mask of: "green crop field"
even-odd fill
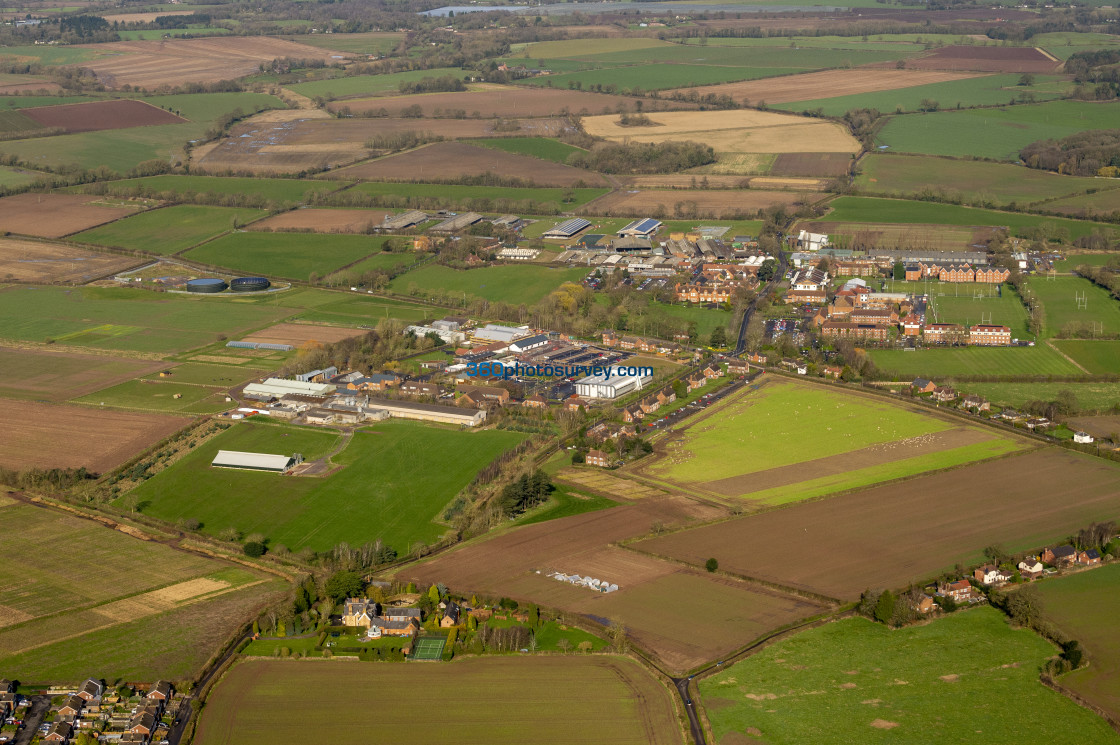
[[[325,275],[380,251],[386,238],[361,235],[342,235],[299,233],[271,233],[241,231],[226,235],[187,252],[184,257],[192,260],[251,273],[305,280],[313,273]]]
[[[792,67],[746,67],[693,64],[650,63],[562,73],[541,77],[525,78],[517,82],[529,85],[566,88],[573,83],[584,89],[601,88],[609,91],[658,90],[750,80],[802,72],[804,68]]]
[[[1097,335],[1112,335],[1120,333],[1120,304],[1108,291],[1084,278],[1063,276],[1050,279],[1035,277],[1028,284],[1030,291],[1040,299],[1045,310],[1046,335],[1051,336],[1059,334],[1067,335],[1078,329],[1088,330],[1095,326]]]
[[[565,163],[570,155],[583,151],[579,148],[563,143],[557,140],[541,137],[512,137],[510,138],[488,138],[471,140],[471,144],[476,144],[512,153],[531,156],[559,163]]]
[[[1028,629],[1012,629],[999,611],[981,607],[921,625],[893,631],[858,617],[824,625],[779,642],[699,683],[701,698],[718,742],[752,742],[747,733],[771,743],[935,742],[1044,744],[1064,741],[1072,731],[1080,738],[1102,743],[1120,743],[1120,737],[1102,719],[1040,683],[1038,669],[1057,650]],[[1014,707],[990,705],[992,701],[1016,701]]]
[[[1109,229],[1109,225],[1084,221],[981,209],[945,204],[894,199],[855,197],[838,197],[828,204],[833,210],[822,219],[842,222],[939,224],[973,226],[1005,226],[1017,235],[1029,228],[1042,227],[1055,234],[1064,230],[1067,236],[1074,239],[1091,234],[1094,229]]]
[[[148,380],[163,381],[202,386],[212,386],[226,388],[235,386],[259,375],[259,371],[253,369],[230,365],[189,362],[165,368],[171,374],[169,378],[161,378],[159,372],[154,372],[142,377]]]
[[[165,255],[177,253],[208,239],[266,216],[266,212],[254,209],[213,207],[193,205],[177,205],[161,209],[148,211],[72,236],[72,240],[139,250]]]
[[[76,680],[94,665],[106,679],[136,675],[138,679],[188,677],[196,673],[209,655],[242,623],[242,615],[282,583],[257,584],[263,577],[249,570],[174,549],[157,542],[138,540],[90,520],[0,499],[0,539],[11,553],[0,568],[0,584],[7,588],[0,602],[0,665],[26,683]],[[76,573],[73,566],[85,562],[98,568],[97,573]],[[162,590],[178,585],[173,595],[165,599]],[[39,550],[49,544],[51,551]]]
[[[261,532],[275,545],[326,550],[342,541],[357,545],[380,538],[404,555],[415,542],[433,542],[446,528],[433,522],[442,510],[482,467],[523,438],[518,433],[493,431],[467,432],[392,420],[358,432],[331,461],[343,467],[326,478],[294,477],[209,467],[218,449],[287,454],[300,453],[310,462],[343,444],[336,432],[281,425],[243,423],[216,437],[138,488],[138,498],[148,503],[143,512],[172,522],[182,517],[201,520],[204,532],[216,534],[232,526],[247,534]],[[437,468],[419,468],[419,453],[456,453]]]
[[[1037,76],[1033,86],[1018,86],[1019,74],[1010,75],[989,75],[885,91],[879,91],[826,98],[774,104],[773,108],[797,112],[821,109],[825,115],[840,116],[854,108],[873,108],[885,113],[918,111],[925,101],[932,100],[938,102],[942,109],[961,108],[1005,104],[1026,93],[1041,101],[1058,98],[1068,93],[1072,85],[1058,76]]]
[[[427,319],[432,320],[443,315],[442,311],[427,306],[374,297],[365,297],[358,295],[348,297],[344,295],[335,300],[318,306],[299,315],[299,320],[315,323],[327,323],[352,326],[369,324],[375,325],[379,320],[393,318],[411,323]]]
[[[1098,215],[1115,215],[1120,212],[1120,189],[1110,189],[1096,193],[1064,198],[1047,204],[1047,209],[1073,215],[1084,215],[1090,217]]]
[[[0,167],[0,188],[20,187],[30,183],[46,175],[38,172],[22,169],[10,167]]]
[[[109,193],[129,193],[136,192],[143,196],[157,197],[166,194],[171,198],[189,200],[194,194],[220,197],[250,195],[277,204],[292,204],[305,201],[314,193],[324,194],[348,186],[350,182],[328,182],[294,179],[244,178],[187,175],[161,175],[113,181],[108,184]],[[91,187],[79,187],[88,192]]]
[[[383,253],[372,255],[330,276],[331,281],[338,280],[347,281],[351,278],[357,278],[368,272],[381,270],[391,272],[417,262],[417,256],[410,253]]]
[[[0,111],[0,133],[11,135],[17,133],[33,132],[44,128],[43,126],[18,110],[10,110],[8,111]]]
[[[304,34],[290,38],[296,42],[334,51],[362,54],[382,54],[393,50],[405,37],[404,33],[384,32],[348,33],[336,33],[329,35]]]
[[[245,302],[236,298],[200,298],[179,294],[153,293],[127,288],[52,288],[10,287],[0,291],[0,337],[20,341],[56,341],[67,345],[147,352],[170,353],[191,349],[212,342],[219,334],[234,335],[264,326],[294,313],[292,308]]]
[[[957,323],[969,326],[983,322],[1005,325],[1011,328],[1013,338],[1024,339],[1034,338],[1027,329],[1028,315],[1025,306],[1009,284],[1002,287],[1002,296],[990,294],[999,290],[995,287],[979,285],[943,284],[931,284],[932,321],[938,323]]]
[[[74,402],[97,406],[174,413],[197,414],[208,414],[228,410],[237,404],[226,402],[224,392],[216,388],[184,383],[149,380],[133,380],[75,399]]]
[[[1015,203],[1022,205],[1108,187],[1108,183],[1096,178],[1066,176],[1015,165],[920,156],[870,155],[861,161],[856,183],[861,191],[899,197],[927,192],[939,193],[971,202],[1004,205]],[[1120,188],[1119,182],[1112,188]]]
[[[311,98],[322,97],[328,99],[369,96],[398,91],[401,83],[417,82],[426,78],[436,78],[450,75],[459,78],[463,77],[464,71],[457,68],[435,68],[423,70],[418,70],[378,75],[363,75],[324,80],[319,80],[287,86],[292,91]]]
[[[438,297],[452,302],[471,296],[513,304],[534,304],[565,282],[577,282],[587,273],[584,268],[561,269],[528,265],[499,265],[467,270],[458,270],[440,265],[428,265],[395,278],[389,285],[390,290],[399,294],[420,297]]]
[[[511,202],[532,202],[552,205],[565,211],[576,210],[591,201],[608,193],[608,188],[578,188],[572,189],[539,187],[521,188],[410,183],[391,183],[369,182],[358,184],[349,191],[377,196],[444,199],[461,202],[470,201],[471,208],[485,212],[492,211],[492,202],[506,201]],[[574,195],[574,202],[563,202],[568,191]]]
[[[1120,368],[1120,341],[1110,340],[1061,340],[1053,339],[1050,343],[1088,370],[1090,374],[1115,374]]]
[[[1058,353],[1043,343],[1033,347],[969,347],[925,349],[914,351],[890,350],[867,350],[876,366],[890,374],[894,380],[909,380],[921,376],[935,379],[962,376],[1019,376],[1052,375],[1077,376],[1084,373]]]
[[[1120,609],[1120,565],[1115,564],[1041,583],[1037,587],[1044,615],[1068,636],[1080,642],[1088,656],[1089,668],[1075,671],[1061,678],[1062,683],[1115,716],[1120,715],[1120,644],[1115,633],[1115,618]]]
[[[1058,139],[1086,130],[1112,128],[1120,118],[1120,102],[1053,101],[1046,103],[967,111],[948,111],[892,117],[878,134],[877,142],[897,151],[950,156],[976,156],[1002,160],[1017,160],[1020,149],[1033,142],[1046,139]]]
[[[85,102],[99,99],[93,96],[78,95],[62,96],[48,96],[23,95],[19,96],[0,96],[0,110],[22,109],[27,108]]]
[[[592,731],[595,741],[623,745],[678,745],[684,741],[672,698],[665,687],[631,659],[619,657],[474,657],[441,665],[421,664],[378,665],[337,662],[294,663],[290,661],[250,660],[239,662],[215,687],[200,718],[194,741],[198,745],[216,745],[233,742],[246,745],[298,738],[317,745],[338,739],[330,731],[357,710],[378,710],[378,727],[387,732],[406,731],[418,742],[444,741],[451,726],[458,740],[499,745],[531,742],[568,743],[585,742]],[[307,691],[328,688],[340,691],[307,709]]]
[[[1120,383],[1072,382],[1056,382],[1054,383],[962,383],[957,387],[965,393],[983,396],[997,406],[1017,408],[1032,401],[1050,401],[1057,400],[1059,394],[1068,391],[1074,395],[1081,410],[1098,411],[1110,409],[1120,401]]]

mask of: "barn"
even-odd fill
[[[277,473],[284,473],[297,462],[294,457],[275,454],[220,450],[211,462],[211,467],[261,471]]]

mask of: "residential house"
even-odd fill
[[[548,401],[539,393],[531,396],[522,401],[521,404],[523,407],[530,408],[546,409],[548,406]]]
[[[167,681],[160,680],[149,690],[146,696],[147,700],[152,700],[165,702],[170,700],[174,694],[174,689],[171,683]]]
[[[916,604],[916,608],[920,613],[925,614],[932,612],[937,607],[935,602],[928,596],[923,596],[921,600]]]
[[[406,637],[411,637],[417,635],[417,623],[410,621],[397,621],[389,620],[383,617],[374,618],[366,634],[367,638],[377,639],[385,636]]]
[[[768,356],[762,354],[758,352],[752,352],[748,357],[748,361],[752,364],[764,366],[768,364]]]
[[[938,274],[939,281],[954,283],[970,283],[975,281],[975,270],[967,264],[951,264],[941,268]]]
[[[887,308],[860,308],[852,311],[849,315],[849,320],[858,323],[885,324],[896,325],[899,319],[897,312]]]
[[[455,626],[459,623],[461,612],[460,606],[455,602],[448,602],[444,611],[443,617],[439,620],[441,628],[449,628]]]
[[[57,713],[60,720],[65,721],[73,721],[79,717],[86,704],[86,700],[81,697],[76,695],[72,695],[57,709]]]
[[[938,594],[942,596],[950,598],[958,603],[962,603],[971,602],[975,596],[975,591],[968,579],[961,579],[954,582],[941,584],[938,588]]]
[[[671,386],[666,386],[660,390],[655,394],[658,402],[661,406],[667,405],[676,401],[676,394]]]
[[[379,614],[378,604],[374,601],[360,598],[347,598],[344,603],[342,617],[342,623],[346,626],[369,628],[372,622]]]
[[[602,332],[602,345],[608,347],[614,347],[619,345],[619,338],[615,332],[610,330]]]
[[[727,374],[730,376],[746,376],[749,372],[749,364],[746,360],[738,359],[730,359],[727,363]]]
[[[842,373],[842,367],[831,365],[826,365],[823,369],[824,376],[834,379],[839,379]]]
[[[725,374],[721,366],[716,363],[710,364],[702,370],[702,374],[709,379],[716,379],[724,376]]]
[[[1000,325],[991,325],[979,324],[971,327],[969,334],[969,344],[973,345],[990,346],[1007,346],[1011,344],[1011,328]]]
[[[622,336],[618,343],[619,348],[627,350],[635,350],[642,341],[636,337],[630,336]]]
[[[587,410],[590,406],[587,401],[574,394],[563,401],[563,408],[568,411],[574,411]]]
[[[1010,277],[1010,270],[999,267],[990,266],[988,267],[979,267],[975,269],[974,277],[974,281],[978,283],[983,283],[1000,284],[1007,281]]]
[[[1094,442],[1094,438],[1086,432],[1082,431],[1076,431],[1073,436],[1073,442],[1080,444],[1090,444]]]
[[[638,404],[633,404],[622,409],[622,417],[623,421],[629,423],[637,421],[644,417],[644,413]]]
[[[959,408],[978,411],[990,411],[990,402],[975,394],[971,394],[964,397],[959,405]]]
[[[1052,566],[1064,566],[1072,564],[1076,561],[1078,553],[1074,547],[1070,545],[1063,545],[1055,548],[1046,548],[1040,555],[1041,561]]]
[[[689,375],[685,380],[686,386],[686,390],[690,392],[704,386],[707,382],[708,379],[701,373],[697,372]]]
[[[606,452],[596,449],[588,450],[585,460],[587,464],[600,467],[609,467],[611,463],[611,460]]]
[[[391,621],[415,622],[418,626],[422,619],[422,615],[420,610],[416,608],[386,608],[382,610],[382,617]]]
[[[661,403],[656,396],[648,396],[639,401],[639,404],[644,414],[651,414],[657,411],[660,407]]]
[[[611,427],[607,422],[600,422],[600,423],[590,428],[586,432],[586,437],[597,442],[600,442],[607,439],[610,435]]]
[[[101,698],[104,689],[102,682],[92,679],[87,679],[75,694],[87,702]]]
[[[827,292],[823,289],[817,289],[815,290],[791,290],[786,292],[784,299],[787,304],[795,304],[799,305],[806,304],[810,305],[823,304],[827,302]]]
[[[49,728],[47,734],[41,739],[45,742],[60,743],[68,743],[73,732],[73,728],[68,722],[62,721],[55,721]]]
[[[808,370],[808,364],[802,361],[786,358],[780,361],[780,366],[795,372],[800,375],[806,375]]]
[[[1079,552],[1076,559],[1076,563],[1083,566],[1094,566],[1101,563],[1101,557],[1099,551],[1096,549],[1090,549]]]
[[[487,405],[492,405],[503,406],[509,402],[510,396],[509,391],[501,387],[464,385],[458,387],[458,391],[463,394],[467,395],[474,401]]]
[[[1001,584],[1011,580],[1013,576],[1011,572],[1002,569],[994,565],[988,564],[974,570],[974,578],[982,584],[986,586]]]
[[[947,402],[955,400],[958,396],[957,392],[951,387],[947,386],[943,386],[935,389],[930,399],[940,402]]]
[[[939,387],[931,381],[923,378],[918,378],[911,382],[911,387],[916,394],[927,393],[931,393]]]
[[[1032,557],[1018,563],[1017,567],[1022,578],[1029,580],[1034,579],[1042,575],[1044,571],[1044,564],[1036,558]]]
[[[132,719],[126,731],[151,736],[157,727],[158,723],[155,717],[152,713],[145,711]]]

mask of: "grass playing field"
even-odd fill
[[[1095,334],[1108,335],[1120,334],[1120,304],[1107,290],[1081,277],[1056,277],[1052,279],[1037,277],[1030,281],[1029,288],[1041,301],[1045,310],[1046,336],[1069,335],[1080,329],[1089,331],[1095,327]]]
[[[187,205],[178,205],[145,212],[72,236],[73,240],[110,246],[141,250],[164,255],[177,253],[208,239],[266,216],[263,210]]]
[[[782,641],[700,682],[701,698],[718,742],[749,742],[756,737],[771,743],[944,742],[1044,744],[1063,740],[1071,732],[1100,743],[1120,743],[1120,738],[1103,720],[1038,682],[1038,668],[1056,649],[1029,630],[1013,630],[998,611],[980,607],[923,625],[893,631],[860,618],[831,623]],[[1016,707],[991,706],[992,700],[1017,701]]]
[[[464,432],[392,419],[357,433],[331,461],[343,467],[325,478],[298,477],[210,468],[210,463],[218,449],[285,454],[301,453],[307,462],[323,456],[342,443],[337,432],[263,423],[242,423],[215,438],[137,489],[145,513],[172,522],[182,517],[201,520],[205,533],[216,534],[231,526],[247,533],[262,532],[274,545],[325,550],[344,540],[356,546],[380,538],[404,555],[415,542],[433,542],[446,528],[433,522],[442,510],[482,467],[523,438],[517,433],[496,431]],[[421,468],[421,453],[456,455],[442,460],[438,468]]]
[[[1110,340],[1055,340],[1050,342],[1062,352],[1068,355],[1092,374],[1114,374],[1120,367],[1120,341]]]
[[[305,280],[313,273],[325,275],[380,251],[386,238],[361,235],[332,235],[328,234],[235,232],[188,251],[185,257],[195,261],[226,267],[245,272]]]
[[[424,742],[444,740],[451,725],[458,739],[501,745],[534,741],[564,743],[587,742],[590,732],[595,741],[623,745],[678,745],[684,741],[669,692],[635,662],[622,657],[518,657],[473,658],[442,665],[388,665],[258,660],[243,661],[225,675],[209,697],[194,740],[199,745],[252,745],[295,737],[308,745],[330,745],[338,740],[336,724],[350,718],[355,710],[378,710],[378,727],[387,732],[407,730],[411,738]],[[340,694],[324,698],[308,710],[307,691],[339,686]]]
[[[393,292],[420,298],[436,297],[449,301],[457,301],[466,296],[482,297],[493,302],[497,301],[515,304],[534,304],[565,282],[578,282],[588,271],[584,268],[559,269],[541,266],[523,265],[500,265],[467,270],[458,270],[440,265],[428,265],[395,278],[388,287]]]
[[[1027,330],[1028,315],[1025,306],[1009,285],[1002,286],[1002,296],[998,287],[979,285],[967,285],[944,283],[931,284],[932,323],[957,323],[969,326],[983,322],[1006,325],[1011,328],[1012,338],[1027,339],[1034,337]]]
[[[892,379],[908,381],[919,375],[937,379],[959,376],[1001,376],[1054,375],[1077,376],[1084,373],[1057,352],[1044,344],[1033,347],[988,348],[972,347],[925,349],[910,352],[898,350],[868,350],[872,360],[880,369],[890,372]]]

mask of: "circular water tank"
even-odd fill
[[[233,279],[230,283],[230,287],[232,291],[237,292],[264,291],[270,286],[270,281],[262,277],[241,277]]]
[[[188,292],[201,293],[219,293],[227,289],[228,285],[225,281],[219,278],[201,278],[189,280],[186,284],[186,289]]]

